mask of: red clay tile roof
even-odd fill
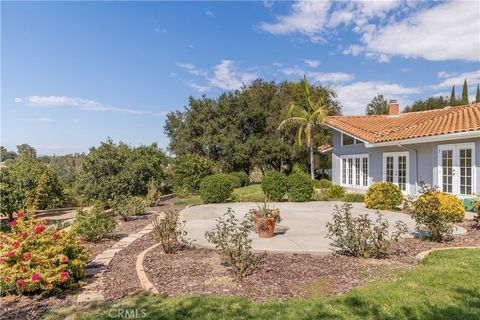
[[[318,151],[322,153],[324,153],[329,151],[334,147],[329,143],[325,144],[324,144],[319,147],[318,146]]]
[[[417,112],[403,113],[397,116],[382,115],[360,116],[331,116],[327,117],[325,123],[329,126],[349,134],[367,142],[372,143],[391,141],[461,132],[476,131],[480,130],[480,103],[461,106],[449,107],[441,109]]]

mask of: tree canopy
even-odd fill
[[[432,96],[434,97],[429,97],[425,99],[420,99],[415,101],[411,106],[407,106],[404,110],[403,112],[409,112],[424,111],[429,110],[440,109],[450,105],[449,99],[445,96]]]
[[[169,148],[176,156],[191,154],[197,154],[207,156],[218,164],[221,170],[229,172],[234,171],[240,171],[249,172],[255,165],[264,170],[270,168],[279,170],[284,166],[291,166],[295,161],[307,162],[308,156],[308,150],[306,146],[295,146],[295,129],[291,129],[283,135],[279,134],[277,130],[278,126],[287,114],[290,103],[301,98],[302,92],[298,83],[290,82],[275,83],[258,79],[240,90],[222,93],[216,98],[203,97],[199,98],[190,97],[188,105],[184,111],[169,112],[164,129],[170,140]],[[328,115],[340,115],[341,107],[334,94],[324,86],[312,85],[312,100],[324,95]],[[317,145],[328,142],[330,138],[329,130],[322,128],[316,128],[313,139]]]
[[[92,147],[89,154],[83,159],[80,171],[77,176],[76,185],[77,191],[85,200],[90,201],[99,200],[106,203],[116,195],[120,195],[145,196],[148,191],[148,183],[152,180],[160,181],[164,178],[163,165],[166,159],[165,155],[155,144],[133,148],[126,144],[121,142],[117,144],[110,139],[105,140],[98,148]]]
[[[378,94],[380,95],[375,96],[367,106],[365,112],[366,115],[385,115],[389,113],[388,104],[386,100],[384,98],[383,94]]]

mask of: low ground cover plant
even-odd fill
[[[347,203],[341,207],[335,206],[332,216],[334,221],[327,223],[328,232],[327,237],[334,241],[330,244],[337,248],[339,253],[358,257],[364,257],[383,258],[388,254],[388,250],[392,242],[397,240],[404,234],[408,232],[407,226],[402,221],[397,221],[395,225],[395,230],[392,234],[388,231],[389,223],[380,212],[377,212],[377,217],[376,221],[372,221],[368,215],[364,214],[354,217],[351,212],[352,205]]]
[[[95,204],[91,210],[81,209],[77,210],[74,223],[73,224],[73,228],[76,232],[84,237],[88,241],[96,242],[106,238],[113,238],[115,234],[114,230],[117,223],[114,217],[110,214],[106,212],[101,204]]]
[[[365,198],[365,203],[368,208],[380,210],[393,210],[399,205],[403,202],[403,196],[399,187],[393,183],[387,182],[377,182],[372,185],[367,191]]]
[[[419,228],[426,228],[430,234],[430,239],[438,242],[451,239],[453,234],[454,224],[463,221],[465,213],[462,201],[456,196],[446,193],[438,191],[434,188],[427,186],[422,186],[419,196],[415,199],[409,199],[410,204],[405,207],[414,219]]]
[[[235,177],[236,177],[239,179],[240,183],[239,187],[244,187],[249,185],[250,183],[250,179],[248,175],[244,172],[232,172],[228,174]]]
[[[203,179],[200,185],[200,195],[204,203],[222,203],[226,201],[231,198],[234,188],[234,184],[232,181],[232,177],[227,174],[217,174],[208,176]]]
[[[187,243],[186,238],[187,232],[184,230],[185,222],[180,220],[179,213],[171,211],[167,211],[159,214],[155,214],[152,221],[154,227],[153,231],[156,239],[161,245],[165,253],[170,254],[175,253],[183,248]]]
[[[303,173],[294,173],[287,177],[287,185],[288,195],[289,201],[299,202],[303,202],[311,200],[314,189],[313,188],[313,184],[312,180],[308,174]]]
[[[344,197],[346,192],[345,193],[345,189],[342,186],[338,185],[333,185],[333,184],[329,187],[328,188],[326,194],[328,198],[333,199],[340,199]]]
[[[1,295],[12,294],[56,294],[66,289],[76,287],[79,280],[83,278],[85,273],[85,265],[89,255],[88,250],[78,237],[75,232],[64,232],[53,226],[47,226],[45,221],[36,221],[32,218],[27,220],[22,212],[16,220],[10,221],[11,233],[0,233],[0,272],[1,276],[0,283],[0,291]]]
[[[358,202],[359,202],[363,203],[365,200],[365,195],[361,193],[346,193],[343,199],[343,201],[351,203]]]
[[[124,221],[128,221],[131,216],[137,216],[145,213],[146,204],[145,200],[141,197],[135,196],[115,196],[109,203],[112,209],[115,214],[121,216]]]
[[[246,215],[239,221],[235,216],[235,212],[230,207],[223,216],[216,219],[217,223],[214,229],[205,233],[206,240],[215,245],[215,247],[219,252],[225,265],[233,272],[237,280],[240,281],[246,276],[254,272],[263,259],[263,255],[254,255],[251,244],[252,240],[249,237],[250,231],[253,227],[253,222],[250,216]]]
[[[262,180],[261,186],[263,191],[268,199],[272,201],[280,201],[287,192],[287,180],[286,176],[282,173],[278,171],[273,171],[273,170],[266,173]]]
[[[472,203],[472,207],[475,214],[474,219],[476,221],[477,225],[477,227],[480,227],[480,197],[476,197]]]

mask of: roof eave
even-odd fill
[[[395,140],[382,142],[370,143],[365,143],[365,147],[368,148],[390,146],[396,146],[400,144],[407,144],[426,143],[431,142],[453,140],[457,139],[476,138],[480,138],[480,130],[472,130],[474,131],[469,131],[452,133],[436,135],[419,137],[415,138]]]
[[[324,121],[324,125],[325,125],[330,128],[338,131],[344,134],[346,134],[353,137],[358,140],[366,144],[371,144],[372,142],[366,140],[355,135],[345,131],[338,128],[333,125],[329,124],[325,122]]]

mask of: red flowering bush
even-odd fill
[[[89,255],[86,247],[74,232],[68,232],[60,231],[58,227],[47,226],[45,221],[36,221],[32,219],[24,218],[23,214],[19,214],[17,219],[10,223],[12,233],[0,233],[0,291],[2,295],[11,293],[22,294],[38,293],[49,294],[55,294],[65,289],[77,286],[78,280],[84,277],[85,265]]]

